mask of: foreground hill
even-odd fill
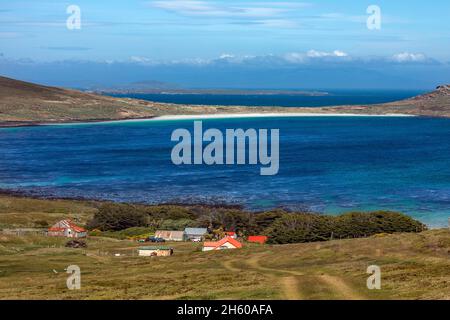
[[[137,256],[138,243],[127,240],[119,240],[102,237],[88,237],[88,249],[64,248],[67,239],[46,237],[41,235],[11,235],[0,232],[0,299],[450,299],[450,230],[442,229],[417,233],[382,235],[368,238],[285,245],[264,245],[244,244],[244,249],[210,252],[200,252],[201,244],[184,242],[164,244],[174,248],[174,256],[153,258]],[[29,227],[42,220],[50,222],[69,217],[83,223],[95,213],[95,202],[63,200],[43,200],[5,196],[0,196],[0,230],[9,227]],[[67,274],[64,269],[75,264],[81,268],[81,290],[68,290],[66,286]],[[368,290],[366,284],[368,275],[366,271],[369,265],[378,265],[381,270],[381,290]]]
[[[3,77],[0,77],[0,126],[29,125],[41,123],[112,120],[150,118],[155,116],[168,115],[230,114],[235,113],[275,113],[360,114],[380,115],[387,114],[403,114],[425,116],[450,117],[450,86],[440,86],[433,92],[406,100],[390,103],[375,105],[347,106],[312,108],[249,107],[233,106],[205,106],[185,105],[158,103],[134,99],[122,98],[116,98],[78,91],[39,85]]]

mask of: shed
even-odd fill
[[[263,244],[267,242],[268,238],[267,236],[263,236],[259,235],[257,236],[248,236],[247,241],[250,242]]]
[[[147,246],[145,247],[140,247],[138,250],[139,256],[171,256],[173,253],[173,248],[168,247],[164,246]]]

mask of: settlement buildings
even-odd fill
[[[47,235],[50,236],[62,237],[77,238],[83,238],[87,236],[87,232],[85,229],[74,224],[71,220],[67,219],[68,220],[62,220],[58,222],[51,227],[47,230]]]

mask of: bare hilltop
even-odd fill
[[[0,126],[10,126],[33,125],[43,123],[51,123],[138,119],[149,118],[167,115],[203,115],[226,114],[262,114],[266,113],[283,114],[348,114],[371,115],[403,114],[408,115],[439,117],[450,117],[450,85],[439,86],[435,91],[408,99],[400,101],[382,104],[349,106],[309,107],[284,108],[280,107],[211,106],[186,105],[162,103],[126,98],[118,98],[68,89],[40,85],[4,77],[0,77]]]

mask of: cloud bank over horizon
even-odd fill
[[[432,89],[438,85],[450,82],[450,63],[436,60],[421,53],[402,52],[388,56],[358,57],[337,49],[329,52],[314,50],[287,53],[282,55],[242,56],[226,53],[211,59],[202,59],[158,60],[147,57],[133,56],[126,60],[112,61],[66,60],[45,62],[28,59],[9,59],[5,57],[0,58],[0,66],[3,75],[20,79],[44,84],[86,89],[93,88],[105,88],[147,81],[161,81],[185,88],[237,88],[260,89],[266,88],[277,89]]]

